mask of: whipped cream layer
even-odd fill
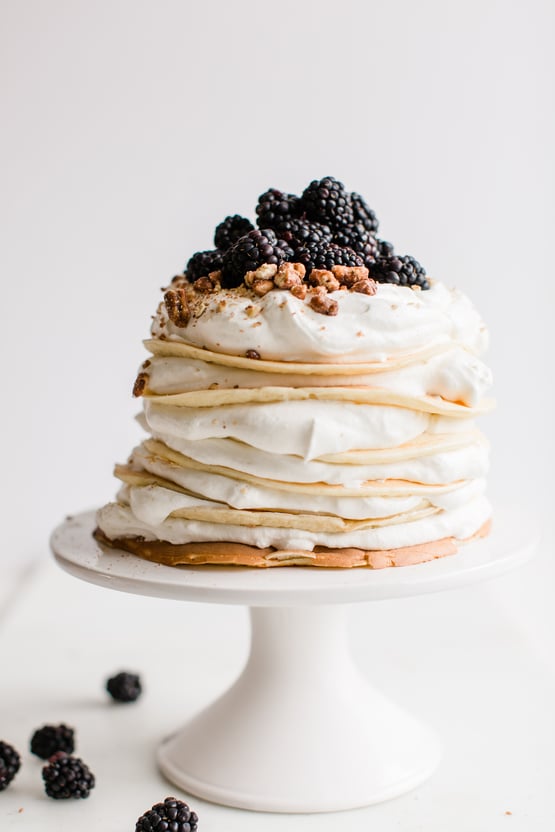
[[[110,504],[100,511],[100,527],[109,538],[128,536],[140,536],[147,540],[163,540],[176,544],[191,542],[226,541],[254,545],[260,548],[271,547],[281,550],[313,550],[316,545],[335,548],[390,549],[413,545],[452,536],[463,541],[476,533],[491,515],[491,507],[486,497],[479,497],[461,506],[413,521],[383,527],[337,533],[313,532],[301,529],[283,529],[260,526],[255,529],[237,525],[212,523],[169,517],[162,523],[151,525],[140,520],[129,506],[120,503]],[[256,540],[253,544],[253,532]]]
[[[331,293],[340,306],[336,316],[321,315],[288,291],[273,290],[260,298],[244,287],[192,296],[190,321],[180,328],[170,321],[163,303],[154,318],[152,333],[168,354],[155,354],[140,368],[145,396],[139,422],[151,438],[133,450],[128,465],[117,468],[123,483],[116,502],[99,510],[99,527],[109,539],[134,536],[173,543],[228,541],[266,548],[312,551],[316,545],[334,548],[393,549],[450,537],[464,540],[477,533],[492,513],[485,492],[489,445],[474,427],[475,412],[491,385],[491,372],[478,356],[487,344],[487,332],[477,312],[462,293],[434,282],[428,291],[381,284],[373,297],[347,290]],[[284,400],[218,405],[225,397],[199,397],[169,401],[162,397],[182,392],[282,387]],[[242,358],[251,349],[263,360],[244,360],[231,367],[180,349],[173,354],[165,348],[174,342]],[[354,387],[392,390],[396,404],[362,403],[349,399]],[[288,398],[287,389],[329,386],[329,400]],[[434,415],[419,407],[432,397],[455,404],[445,415]],[[314,364],[308,375],[286,362]],[[264,360],[283,362],[282,367],[264,368]],[[342,374],[329,364],[344,364],[350,372]],[[351,375],[354,364],[373,364]]]
[[[388,284],[379,284],[376,294],[371,296],[349,291],[337,291],[329,294],[339,305],[338,315],[332,317],[319,314],[310,307],[308,298],[300,300],[287,291],[271,291],[261,298],[246,290],[223,290],[210,295],[198,295],[192,306],[192,317],[186,327],[178,327],[169,319],[164,303],[159,306],[151,328],[153,337],[181,341],[217,352],[243,356],[247,350],[256,350],[264,360],[297,361],[316,363],[382,361],[397,354],[443,344],[459,344],[478,354],[487,346],[487,331],[479,315],[467,297],[457,289],[450,289],[436,281],[429,290],[420,291]]]
[[[428,395],[441,397],[446,400],[473,406],[479,403],[491,385],[491,371],[474,353],[462,347],[454,346],[428,358],[394,370],[358,375],[349,375],[348,379],[341,375],[312,375],[304,382],[309,386],[375,386],[418,397]],[[267,386],[270,382],[273,386],[294,387],[300,384],[298,375],[273,373],[269,382],[268,373],[251,370],[226,367],[188,358],[153,356],[148,362],[147,370],[149,391],[158,394],[169,394],[197,390],[242,387],[250,388]]]

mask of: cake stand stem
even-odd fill
[[[290,607],[251,607],[251,651],[245,668],[232,687],[160,746],[158,757],[160,768],[167,778],[188,792],[217,803],[254,810],[285,812],[335,811],[375,803],[408,791],[427,778],[439,762],[439,743],[434,733],[369,685],[354,665],[347,638],[347,609],[346,605]]]

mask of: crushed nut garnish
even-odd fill
[[[339,290],[340,284],[338,280],[331,271],[323,269],[313,269],[310,275],[310,283],[314,286],[319,286],[324,287],[330,292]]]
[[[303,278],[305,274],[306,270],[303,264],[299,263],[295,263],[283,262],[280,266],[275,276],[274,281],[275,285],[281,289],[290,289],[301,284]]]
[[[265,295],[274,288],[274,281],[267,279],[258,279],[253,281],[252,285],[252,289],[254,293],[260,296],[264,296]]]
[[[312,309],[318,313],[333,316],[338,314],[338,302],[328,296],[324,287],[318,287],[312,294],[309,304]]]
[[[132,393],[133,397],[139,397],[143,395],[148,379],[148,373],[139,373],[134,383]]]
[[[362,266],[349,266],[335,265],[331,267],[333,273],[340,283],[350,287],[359,281],[368,278],[369,272],[367,268]]]
[[[205,293],[209,293],[213,292],[215,287],[211,279],[207,276],[202,277],[194,281],[193,286],[194,290],[198,292]]]
[[[244,281],[247,286],[253,287],[255,282],[259,280],[268,281],[272,281],[277,272],[278,266],[275,264],[264,263],[255,270],[253,271],[249,271],[245,274]]]
[[[185,292],[183,288],[177,289],[171,289],[165,292],[164,297],[164,301],[167,311],[169,319],[178,327],[185,327],[190,318],[190,313],[186,298]]]
[[[308,286],[304,283],[297,286],[293,286],[291,289],[291,294],[301,300],[305,300],[308,290]]]
[[[377,291],[377,285],[375,281],[371,278],[367,278],[358,281],[352,285],[352,291],[369,295],[374,295]]]

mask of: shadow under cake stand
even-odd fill
[[[230,689],[159,745],[158,766],[169,780],[187,792],[216,803],[253,810],[281,812],[315,812],[348,809],[383,801],[413,789],[431,775],[440,760],[440,742],[434,731],[373,688],[357,669],[350,655],[346,628],[348,604],[412,596],[455,588],[498,575],[528,559],[538,542],[530,537],[530,525],[509,510],[497,512],[491,536],[465,545],[458,554],[424,564],[382,570],[301,568],[250,569],[239,567],[168,567],[100,546],[93,537],[94,511],[68,518],[52,534],[51,547],[60,566],[77,578],[112,589],[142,595],[199,602],[249,605],[251,620],[251,650],[245,669]]]

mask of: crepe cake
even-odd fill
[[[114,472],[121,484],[116,501],[99,509],[95,536],[103,543],[167,565],[214,564],[245,566],[385,567],[415,564],[455,553],[460,543],[488,533],[492,510],[485,494],[489,444],[476,426],[476,417],[489,410],[490,371],[480,358],[487,345],[487,329],[464,293],[430,277],[414,257],[397,254],[392,244],[379,239],[377,217],[364,200],[331,177],[311,182],[299,197],[272,188],[260,196],[256,209],[258,227],[236,214],[216,226],[214,250],[197,252],[164,291],[145,345],[150,355],[140,368],[132,392],[143,404],[139,419],[147,437]]]

